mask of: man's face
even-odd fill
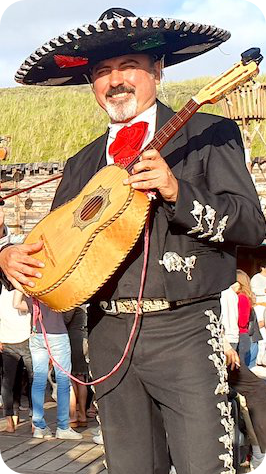
[[[142,54],[133,54],[113,58],[102,61],[92,68],[92,73],[93,89],[97,100],[100,106],[107,112],[110,117],[112,122],[125,122],[138,115],[155,103],[156,97],[156,86],[159,82],[160,74],[160,65],[158,61],[154,63],[148,55]]]

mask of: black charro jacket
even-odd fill
[[[162,265],[165,292],[168,302],[216,294],[231,285],[236,279],[236,246],[258,246],[265,238],[265,221],[252,180],[245,165],[243,146],[239,129],[233,121],[225,118],[208,114],[196,113],[189,121],[162,149],[161,153],[179,182],[179,194],[175,206],[171,207],[161,199],[155,214],[155,224],[158,232],[159,254],[158,268]],[[62,180],[55,195],[52,210],[76,196],[92,176],[101,168],[106,165],[105,151],[107,132],[67,161]],[[158,101],[157,130],[173,115],[173,111]],[[180,262],[171,266],[162,264],[168,255],[171,262]],[[186,264],[192,261],[189,279]],[[201,221],[201,230],[197,231],[198,221]],[[213,216],[206,217],[207,211],[211,212]]]

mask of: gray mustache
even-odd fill
[[[113,88],[109,90],[106,94],[106,97],[112,97],[114,95],[122,93],[135,93],[134,89],[125,87],[126,86],[120,86]]]

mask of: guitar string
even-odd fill
[[[180,112],[176,114],[157,132],[152,140],[125,168],[130,174],[134,166],[138,161],[143,152],[151,149],[155,149],[159,151],[167,142],[189,119],[196,111],[200,106],[191,99],[181,110]],[[102,202],[103,199],[108,196],[109,190],[105,190],[100,196],[96,196],[90,199],[88,203],[86,203],[80,214],[82,214],[82,220],[88,220],[93,211],[97,211],[97,209]],[[110,179],[110,183],[106,182],[105,185],[106,187],[110,186],[114,187],[115,183],[121,183],[121,179],[120,177],[116,179]],[[165,137],[167,137],[167,141],[165,143],[161,141],[163,140],[165,141]],[[188,107],[192,105],[193,106],[189,111]],[[174,124],[177,122],[177,125]]]

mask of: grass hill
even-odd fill
[[[103,133],[108,122],[106,114],[99,108],[89,85],[87,86],[44,87],[30,86],[0,89],[0,136],[11,135],[11,153],[9,157],[4,163],[20,163],[50,161],[64,161],[75,153],[81,148]],[[204,77],[178,83],[165,83],[164,88],[165,95],[159,89],[158,96],[165,103],[165,97],[170,105],[176,112],[195,94],[213,78]],[[263,151],[263,144],[258,139],[254,144],[252,152],[253,156],[266,155],[266,150]],[[222,114],[221,104],[201,107],[201,111],[206,111],[217,114]],[[260,82],[266,82],[266,77],[261,77]],[[263,133],[266,139],[265,125],[264,124]]]

